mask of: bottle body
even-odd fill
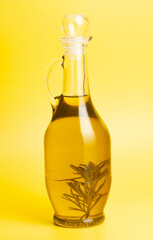
[[[104,220],[104,215],[103,211],[107,200],[111,184],[111,166],[110,162],[111,158],[110,145],[110,136],[107,128],[103,121],[100,118],[93,106],[89,94],[85,96],[62,96],[58,108],[54,113],[51,121],[46,131],[44,140],[45,158],[45,171],[46,185],[49,197],[55,212],[54,219],[55,224],[67,227],[80,227],[96,225]]]

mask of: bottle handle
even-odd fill
[[[61,57],[57,59],[50,63],[49,63],[47,67],[44,75],[44,80],[45,78],[48,94],[49,94],[51,103],[54,109],[58,104],[60,96],[58,96],[54,97],[51,93],[49,87],[49,77],[51,73],[55,66],[56,67],[59,63],[62,67],[63,65],[63,57]]]

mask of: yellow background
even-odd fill
[[[75,1],[71,0],[25,0],[2,0],[0,6],[0,126],[0,239],[41,239],[45,240],[50,239],[58,240],[63,239],[93,239],[100,240],[153,239],[153,234],[153,0],[96,0],[92,1],[82,0]],[[84,13],[89,18],[90,24],[89,34],[94,37],[88,47],[88,62],[90,82],[90,89],[93,101],[98,111],[110,130],[112,141],[112,189],[105,209],[106,219],[102,225],[87,229],[67,229],[54,226],[52,222],[53,211],[46,192],[44,180],[43,136],[51,117],[51,110],[42,76],[47,64],[64,53],[60,41],[62,34],[60,26],[63,16],[68,13]],[[62,73],[58,69],[53,73],[54,79],[52,83],[53,92],[60,93]]]

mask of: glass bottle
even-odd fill
[[[88,76],[86,50],[87,45],[91,38],[85,35],[88,27],[88,20],[84,15],[70,14],[65,16],[62,25],[63,30],[66,36],[61,38],[61,42],[65,51],[64,56],[56,60],[48,66],[45,77],[48,81],[50,72],[57,64],[61,64],[63,68],[63,93],[57,97],[53,97],[49,90],[53,115],[45,134],[44,141],[45,165],[45,178],[47,190],[49,197],[55,212],[54,217],[54,224],[66,227],[87,227],[99,224],[104,220],[104,209],[108,196],[111,184],[111,167],[110,160],[111,156],[110,147],[110,136],[107,128],[95,109],[91,100],[88,83]]]

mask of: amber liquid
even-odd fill
[[[56,111],[53,115],[51,122],[46,130],[44,142],[45,150],[45,165],[46,185],[49,197],[55,212],[54,219],[55,224],[67,227],[83,227],[96,225],[103,221],[104,217],[103,209],[107,200],[110,188],[111,182],[110,153],[110,136],[107,127],[96,112],[88,95],[87,96],[77,97],[70,97],[62,96],[60,103]]]

